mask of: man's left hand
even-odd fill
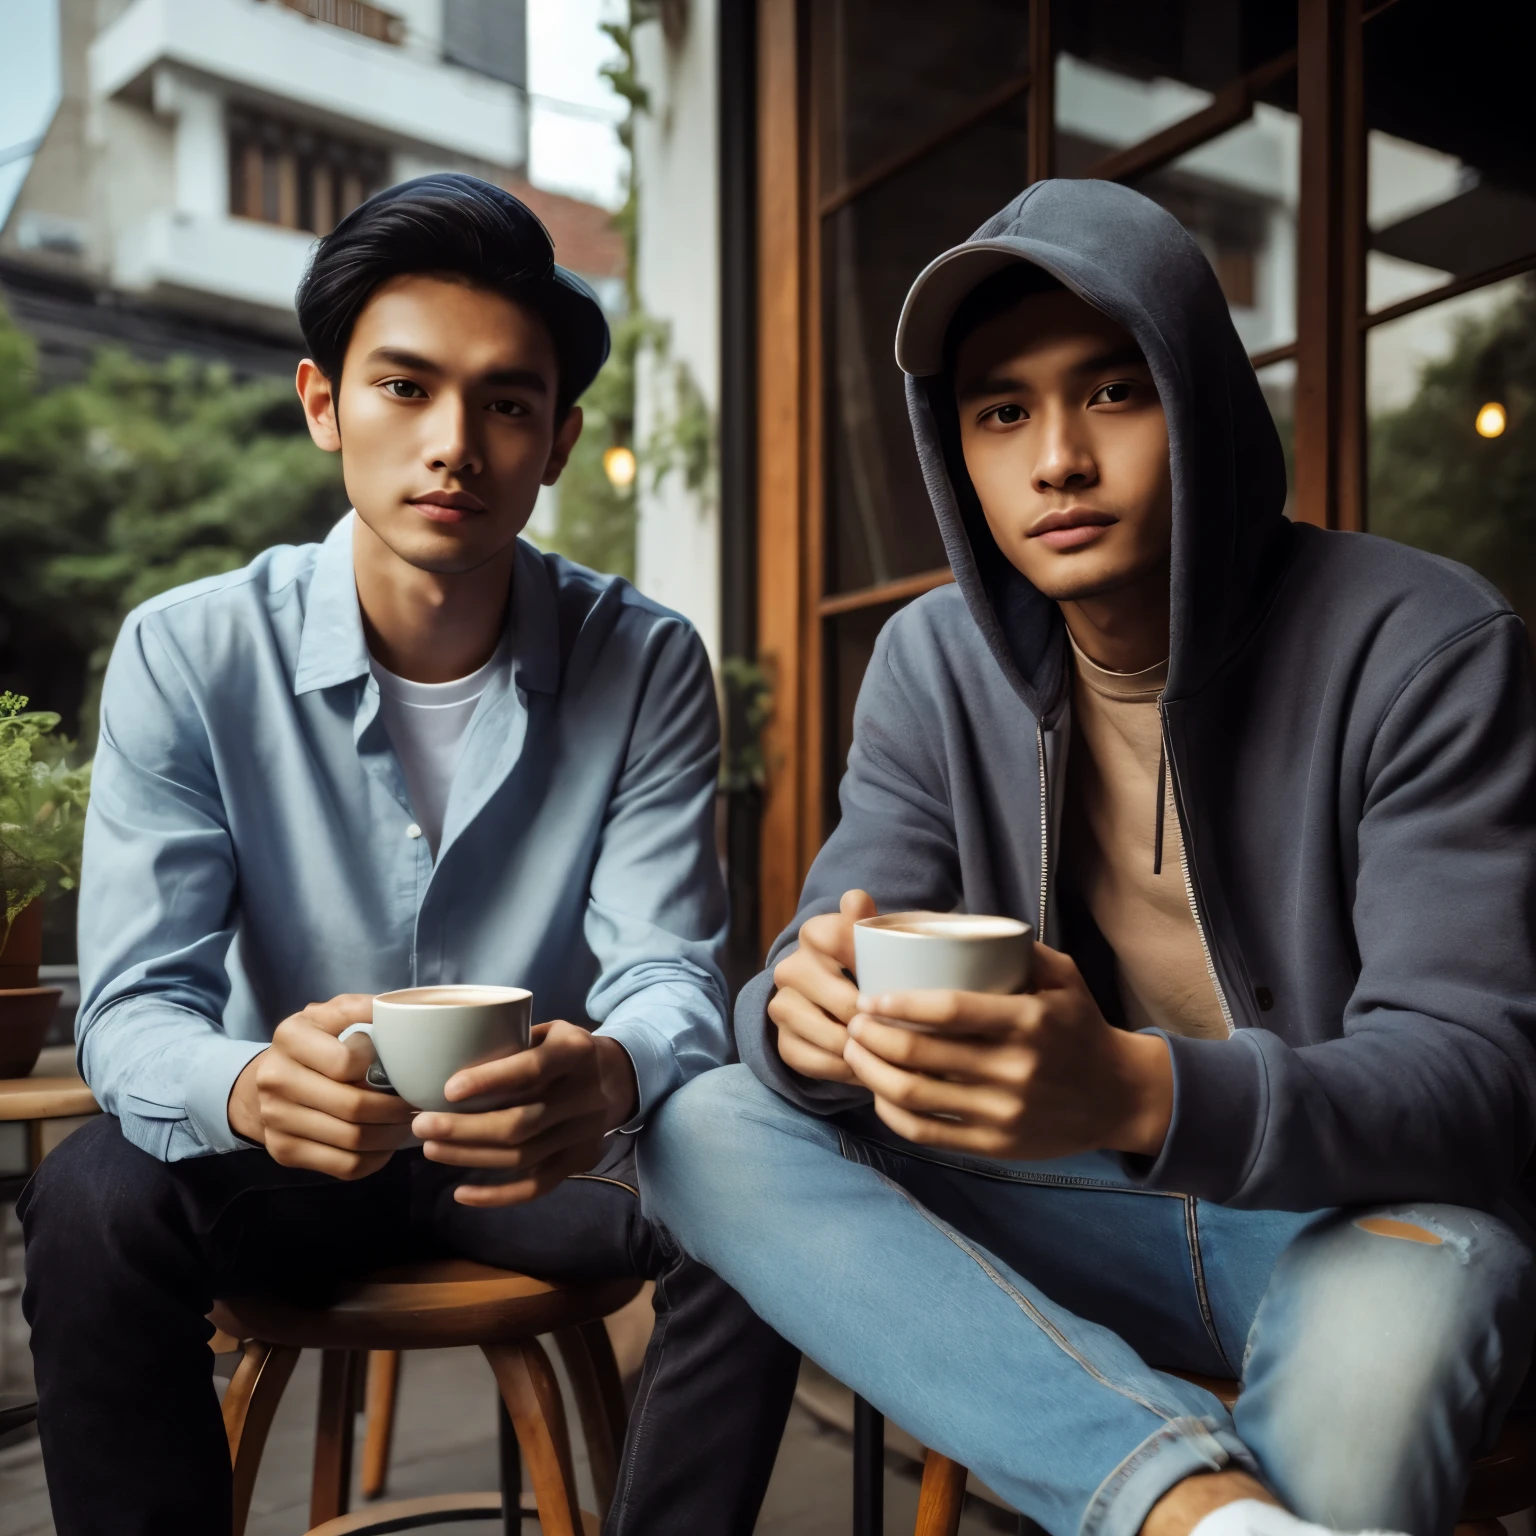
[[[1166,1137],[1172,1113],[1172,1064],[1165,1041],[1156,1035],[1126,1032],[1108,1025],[1071,958],[1038,943],[1035,948],[1035,992],[1013,996],[953,991],[917,991],[859,999],[859,1013],[851,1020],[843,1060],[875,1097],[876,1112],[889,1128],[914,1143],[1006,1160],[1044,1160],[1100,1148],[1156,1156]],[[923,1033],[890,1019],[921,1025]]]
[[[586,1171],[599,1160],[605,1135],[633,1117],[638,1107],[638,1087],[630,1056],[620,1043],[563,1020],[536,1025],[530,1049],[455,1073],[444,1089],[450,1101],[493,1092],[513,1100],[509,1108],[477,1113],[423,1112],[412,1121],[412,1132],[424,1142],[425,1157],[444,1164],[506,1171],[506,1182],[460,1185],[454,1198],[465,1205],[489,1207],[527,1202],[548,1192],[569,1175]]]

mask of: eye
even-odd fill
[[[983,413],[983,420],[992,422],[1000,426],[1012,426],[1028,419],[1027,412],[1017,403],[1005,403],[994,407]]]
[[[516,416],[529,414],[527,407],[519,401],[508,399],[500,399],[492,402],[488,408],[492,411],[505,416]]]
[[[1102,387],[1090,398],[1089,405],[1123,403],[1131,398],[1135,387],[1130,381],[1117,381]]]
[[[392,379],[384,382],[383,388],[396,398],[403,399],[425,398],[426,392],[419,384],[414,381],[406,379]]]

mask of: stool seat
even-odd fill
[[[638,1295],[642,1282],[628,1278],[563,1283],[454,1258],[373,1271],[307,1301],[261,1294],[221,1298],[209,1314],[217,1347],[239,1349],[241,1356],[221,1404],[233,1463],[233,1536],[243,1536],[260,1458],[278,1403],[303,1349],[323,1351],[310,1510],[311,1536],[356,1536],[500,1514],[506,1530],[514,1530],[520,1517],[516,1442],[529,1473],[544,1536],[592,1536],[601,1519],[579,1509],[561,1389],[538,1335],[551,1335],[563,1358],[585,1434],[594,1487],[605,1510],[615,1489],[627,1410],[603,1318]],[[446,1495],[378,1506],[358,1515],[348,1514],[354,1419],[359,1404],[363,1365],[375,1350],[398,1360],[400,1350],[477,1346],[486,1357],[498,1387],[503,1412],[502,1493]]]
[[[639,1280],[621,1279],[564,1285],[464,1260],[446,1259],[384,1269],[342,1287],[321,1306],[260,1295],[220,1299],[209,1314],[216,1327],[235,1338],[258,1338],[269,1344],[303,1348],[358,1349],[410,1349],[510,1343],[556,1329],[595,1321],[629,1302],[642,1288]]]

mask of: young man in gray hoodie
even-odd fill
[[[1495,1435],[1526,1374],[1532,1334],[1531,1238],[1517,1182],[1532,1148],[1536,1073],[1536,724],[1527,633],[1496,592],[1469,570],[1389,542],[1289,523],[1278,435],[1210,267],[1176,220],[1136,193],[1104,182],[1038,183],[917,278],[896,338],[920,459],[957,581],[906,607],[881,634],[858,703],[839,824],[810,872],[797,916],[736,1008],[742,1065],[705,1074],[670,1099],[640,1153],[649,1209],[777,1329],[929,1445],[966,1464],[1055,1536],[1284,1536],[1305,1524],[1443,1534],[1454,1524],[1471,1457]],[[860,995],[853,974],[852,922],[879,909],[1011,914],[1041,935],[1034,993]],[[1236,1410],[1171,1370],[1243,1380]]]

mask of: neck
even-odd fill
[[[1138,672],[1157,665],[1169,656],[1170,614],[1169,568],[1166,559],[1150,572],[1115,590],[1081,598],[1061,601],[1059,605],[1070,633],[1080,650],[1099,666],[1115,672]]]
[[[354,519],[353,566],[365,634],[370,653],[384,668],[412,682],[443,683],[468,675],[490,660],[500,642],[510,599],[515,542],[480,567],[468,572],[444,573],[421,570],[397,556],[361,518]]]

